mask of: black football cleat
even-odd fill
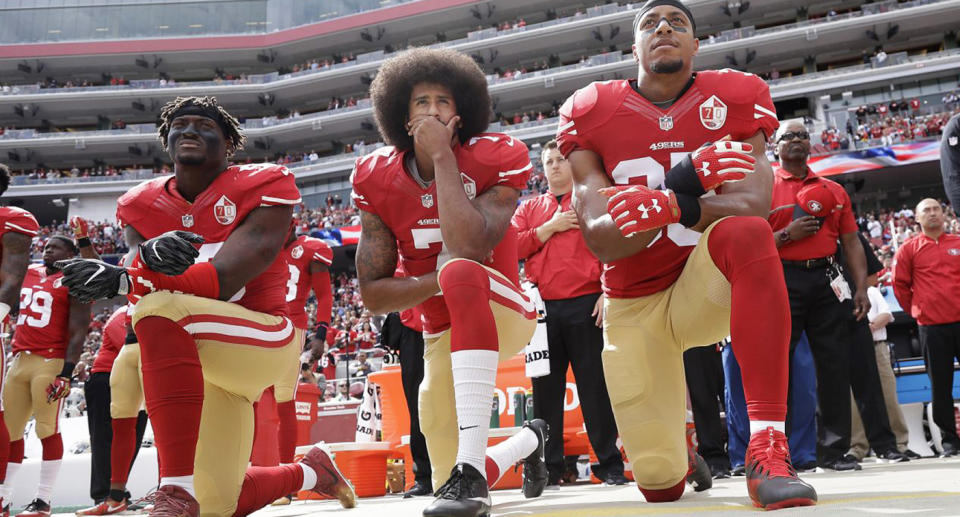
[[[713,475],[709,465],[698,453],[690,451],[691,454],[688,466],[688,472],[686,478],[687,483],[691,485],[697,493],[710,489],[713,483]]]
[[[423,512],[423,517],[489,517],[491,508],[491,501],[486,479],[477,469],[467,463],[460,463],[454,467],[448,480],[435,492],[436,498]]]
[[[769,510],[773,510],[790,507],[815,505],[817,501],[817,494],[813,487],[799,478],[791,463],[787,439],[784,433],[769,428],[754,433],[751,437],[745,459],[746,475],[749,494],[754,506]]]
[[[522,492],[525,498],[535,498],[541,496],[548,482],[548,471],[545,462],[544,450],[548,435],[549,426],[543,419],[534,419],[524,423],[524,428],[528,428],[536,434],[538,439],[537,448],[529,455],[520,461],[523,465],[523,476]]]

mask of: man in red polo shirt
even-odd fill
[[[835,402],[849,398],[850,386],[849,348],[850,334],[848,320],[852,297],[854,315],[859,319],[866,315],[870,306],[866,290],[866,259],[859,239],[849,197],[839,184],[818,176],[809,169],[806,162],[810,152],[809,134],[801,122],[789,120],[781,125],[776,137],[779,165],[774,166],[775,175],[769,220],[783,265],[791,311],[791,355],[802,333],[806,331],[817,370],[817,388],[821,414],[818,453],[819,466],[834,470],[860,470],[854,458],[845,457],[850,446],[851,422],[850,405]],[[856,285],[850,287],[843,279],[840,267],[832,258],[836,253],[838,239],[842,245],[846,262]]]
[[[955,426],[952,395],[954,358],[960,358],[960,236],[945,233],[943,209],[938,201],[928,198],[920,202],[916,209],[916,218],[923,232],[905,242],[896,253],[894,271],[894,293],[898,301],[917,321],[927,372],[930,377],[933,407],[933,418],[941,432],[944,457],[960,454],[960,439]]]
[[[549,485],[558,485],[563,471],[563,423],[567,368],[572,365],[588,436],[598,459],[598,465],[593,469],[596,476],[608,484],[621,485],[630,482],[624,477],[622,457],[616,444],[617,430],[602,368],[603,333],[600,327],[602,323],[601,264],[587,247],[571,205],[572,173],[570,166],[559,150],[555,139],[544,144],[541,156],[549,192],[520,204],[511,221],[518,234],[518,257],[525,260],[525,272],[528,279],[537,286],[545,305],[550,374],[532,379],[535,416],[547,420],[550,434],[545,449]]]

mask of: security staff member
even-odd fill
[[[943,208],[935,199],[925,199],[916,206],[916,218],[923,232],[907,240],[896,252],[894,273],[894,293],[900,305],[916,319],[919,325],[919,334],[924,353],[924,358],[931,385],[934,423],[940,428],[944,457],[960,454],[960,442],[955,425],[952,397],[954,360],[960,358],[960,236],[945,233]]]
[[[600,463],[593,468],[594,474],[605,483],[619,485],[629,483],[623,474],[623,460],[616,444],[617,430],[604,378],[601,355],[603,347],[602,322],[601,265],[587,247],[579,228],[576,215],[571,207],[572,170],[553,140],[543,146],[542,159],[549,192],[520,204],[511,222],[518,232],[519,259],[526,259],[525,270],[527,278],[538,287],[545,305],[548,347],[550,359],[550,375],[533,379],[535,416],[548,422],[550,431],[545,450],[550,485],[558,484],[563,472],[563,407],[566,391],[566,374],[568,366],[572,366],[588,437]]]
[[[850,445],[851,420],[849,400],[850,386],[849,355],[849,307],[839,298],[853,297],[854,317],[864,318],[869,310],[864,252],[857,237],[857,229],[847,193],[836,183],[819,177],[807,167],[810,150],[809,134],[801,122],[790,121],[782,123],[775,137],[780,164],[774,166],[775,175],[769,221],[782,259],[791,308],[791,352],[805,330],[816,363],[818,396],[821,414],[818,436],[818,460],[821,467],[837,470],[853,470],[861,468],[855,460],[845,457]],[[833,258],[839,238],[856,287],[846,285]]]
[[[432,495],[432,472],[424,437],[419,424],[418,399],[419,387],[424,375],[424,350],[423,327],[419,309],[415,307],[398,313],[391,313],[386,317],[380,333],[381,344],[398,352],[401,369],[401,379],[410,419],[410,448],[414,466],[415,484],[404,494],[404,498]]]
[[[955,114],[943,128],[940,150],[941,172],[944,184],[944,188],[954,210],[960,210],[960,114]]]

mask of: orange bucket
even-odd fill
[[[393,454],[393,450],[389,443],[378,442],[361,443],[357,442],[327,443],[337,466],[345,477],[351,482],[358,497],[378,497],[386,494],[386,466],[387,458]],[[302,491],[297,494],[298,500],[321,499],[328,498],[310,491]]]

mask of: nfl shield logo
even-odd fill
[[[434,204],[434,200],[432,194],[425,194],[421,196],[422,207],[427,208],[431,208]]]
[[[214,206],[214,214],[217,221],[223,225],[228,225],[234,222],[237,214],[236,205],[224,195],[217,202]]]
[[[188,214],[182,216],[182,224],[185,228],[189,228],[193,226],[194,224],[194,219],[192,215]]]
[[[956,136],[952,136],[948,137],[948,142],[950,146],[957,146],[958,142],[958,137]]]
[[[709,130],[716,130],[720,128],[724,125],[727,113],[727,107],[715,94],[706,101],[700,105],[699,110],[700,119],[703,126]]]
[[[667,115],[659,117],[659,125],[660,129],[664,131],[670,131],[673,127],[673,121],[672,116]]]

